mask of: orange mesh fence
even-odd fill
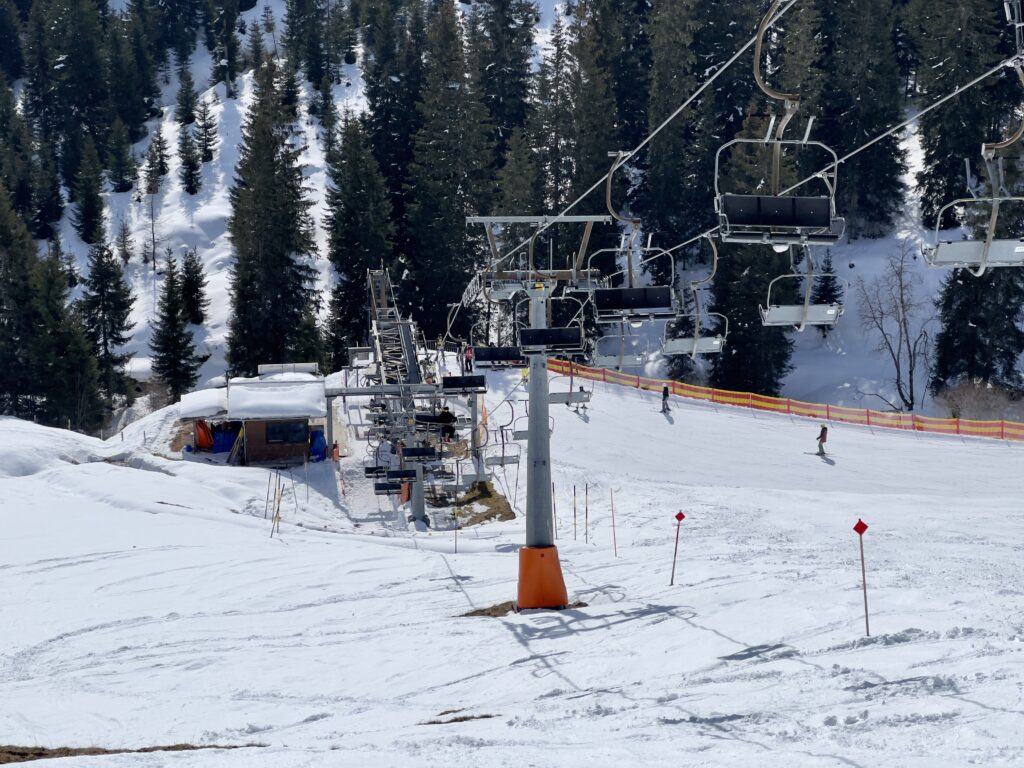
[[[818,420],[848,423],[866,426],[995,439],[1024,440],[1024,423],[1001,420],[993,421],[936,418],[907,413],[883,412],[824,404],[809,403],[791,399],[703,387],[674,381],[652,379],[605,369],[588,367],[560,360],[550,359],[547,366],[552,372],[577,378],[660,392],[665,385],[676,396],[708,402],[796,416]]]

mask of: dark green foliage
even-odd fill
[[[91,136],[87,136],[84,142],[82,156],[75,182],[76,209],[74,213],[74,223],[76,231],[85,243],[94,244],[102,241],[105,236],[104,213],[104,203],[101,195],[103,179],[96,147]]]
[[[108,143],[107,158],[108,178],[114,192],[121,193],[131,190],[135,182],[138,170],[136,164],[128,134],[124,124],[118,116],[114,122]]]
[[[33,395],[38,385],[32,369],[32,348],[38,329],[32,305],[33,280],[38,260],[36,248],[26,227],[11,206],[10,198],[4,185],[0,180],[0,412],[30,418],[34,410]]]
[[[1020,102],[1020,85],[1010,70],[1005,70],[1002,77],[994,77],[964,93],[947,105],[924,116],[920,123],[925,168],[916,176],[922,202],[922,213],[925,226],[933,226],[940,208],[952,199],[965,196],[964,159],[969,159],[977,167],[980,143],[1003,138],[1000,131],[1012,109]],[[918,90],[925,102],[937,99],[985,71],[1010,54],[1011,36],[1005,34],[1000,4],[960,0],[939,4],[914,0],[911,5],[915,23],[915,37],[920,60],[917,80]],[[942,223],[945,228],[954,223],[955,214],[950,212]]]
[[[32,186],[33,193],[30,226],[33,236],[39,238],[48,238],[56,232],[52,225],[60,219],[64,211],[64,205],[56,159],[53,154],[51,145],[41,143],[38,148]]]
[[[844,290],[837,277],[834,273],[833,261],[829,250],[825,256],[816,272],[824,276],[819,278],[813,283],[811,301],[815,304],[842,304],[844,299]],[[832,327],[823,325],[817,327],[822,336],[826,337]]]
[[[658,235],[659,242],[678,243],[693,233],[693,224],[681,204],[695,180],[688,155],[690,143],[693,139],[690,121],[678,117],[654,138],[649,147],[647,183],[642,188],[638,202],[647,230]],[[692,48],[693,37],[697,27],[693,14],[697,0],[660,0],[654,3],[651,30],[652,68],[650,78],[649,118],[651,129],[659,125],[690,95],[698,84],[694,69],[697,60]]]
[[[481,49],[476,54],[482,65],[479,80],[483,100],[488,109],[497,163],[499,167],[503,164],[513,132],[526,127],[535,21],[537,15],[535,3],[530,0],[491,0],[481,4],[479,25],[482,33]]]
[[[109,48],[108,57],[108,81],[110,85],[111,111],[124,122],[132,142],[139,141],[145,134],[144,124],[158,91],[156,83],[156,71],[144,23],[137,6],[132,8],[127,17],[111,19],[108,31]]]
[[[246,63],[247,67],[254,69],[258,68],[262,63],[265,55],[262,33],[260,24],[252,24],[249,30],[249,37],[246,54]]]
[[[181,285],[183,316],[188,323],[199,325],[205,321],[207,309],[210,301],[206,293],[206,277],[195,249],[189,249],[184,258],[181,279]]]
[[[217,123],[208,100],[202,99],[197,107],[196,132],[196,143],[202,163],[210,162],[213,158],[213,151],[218,139]]]
[[[115,247],[117,256],[121,261],[123,267],[127,267],[134,256],[134,242],[127,219],[121,218],[115,240]]]
[[[180,69],[180,77],[176,100],[175,120],[182,126],[190,125],[195,121],[198,98],[195,88],[195,84],[189,68],[189,63],[186,58]]]
[[[452,0],[442,0],[430,25],[428,66],[423,97],[419,107],[424,126],[415,135],[414,160],[409,174],[405,258],[406,277],[399,285],[400,299],[412,313],[428,337],[433,338],[445,331],[449,304],[459,299],[476,262],[480,243],[474,241],[464,225],[464,216],[476,213],[489,192],[491,153],[487,138],[486,110],[469,77],[455,8]]]
[[[996,269],[977,279],[963,270],[955,270],[947,277],[937,303],[942,325],[935,339],[934,359],[929,386],[933,396],[965,382],[991,384],[1004,389],[1019,390],[1022,379],[1017,365],[1024,350],[1024,331],[1020,328],[1024,318],[1024,277],[1017,269]]]
[[[130,332],[134,324],[129,319],[134,299],[113,251],[108,247],[101,244],[92,247],[89,254],[89,272],[84,282],[85,288],[80,304],[87,335],[93,346],[100,378],[100,387],[104,394],[107,411],[111,411],[115,395],[128,393],[124,368],[131,356],[120,351],[130,338]]]
[[[902,121],[905,115],[895,50],[892,38],[893,13],[891,0],[846,0],[834,6],[823,6],[832,12],[823,19],[833,33],[823,35],[826,76],[814,137],[833,147],[842,155]],[[837,212],[847,218],[847,233],[851,238],[881,235],[892,222],[902,203],[904,190],[901,178],[907,168],[898,135],[880,141],[840,166]],[[815,161],[820,169],[827,159]],[[817,170],[804,168],[807,173]]]
[[[338,128],[339,115],[333,99],[331,82],[325,77],[321,82],[318,97],[318,107],[317,112],[320,118],[321,128],[321,141],[325,156],[329,157],[336,147],[336,135]]]
[[[213,81],[224,82],[227,98],[235,98],[235,81],[238,71],[240,42],[236,33],[238,17],[238,0],[210,0],[208,26],[209,34],[208,44],[213,55],[214,65]]]
[[[13,95],[7,85],[2,72],[0,72],[0,176],[9,193],[12,207],[25,221],[31,217],[33,203],[33,188],[37,164],[34,154],[34,142],[30,127],[22,117],[16,108]]]
[[[256,75],[256,95],[246,121],[234,185],[231,190],[232,214],[228,225],[236,256],[231,278],[231,316],[229,321],[228,362],[233,374],[255,374],[258,364],[294,361],[294,356],[309,339],[302,324],[313,310],[312,282],[315,272],[306,260],[313,252],[312,229],[297,150],[286,142],[290,128],[283,116],[276,84],[276,67],[267,61]]]
[[[172,254],[168,253],[159,300],[157,314],[153,327],[150,345],[153,355],[152,362],[153,372],[166,388],[173,402],[179,401],[182,395],[193,387],[197,379],[200,362],[185,315],[181,280]]]
[[[155,129],[147,152],[146,161],[146,170],[147,174],[154,173],[160,177],[166,176],[169,171],[169,150],[167,141],[163,134],[161,125],[157,125]]]
[[[281,73],[279,88],[279,107],[287,120],[295,120],[299,114],[299,89],[297,71],[286,65]]]
[[[38,329],[31,347],[32,372],[36,385],[33,393],[37,400],[35,415],[42,423],[90,432],[100,426],[103,413],[98,387],[98,373],[92,347],[86,335],[81,318],[76,309],[67,305],[68,293],[67,277],[63,266],[55,255],[51,254],[37,265],[34,283],[33,307]]]
[[[758,307],[765,304],[769,282],[775,277],[789,271],[788,254],[777,254],[769,249],[755,246],[734,246],[724,250],[714,281],[714,298],[710,311],[729,317],[729,332],[724,352],[713,357],[710,381],[713,387],[773,396],[778,395],[784,378],[791,368],[792,341],[787,338],[784,328],[763,327]],[[795,300],[791,284],[783,284],[771,295],[774,303],[787,303]]]
[[[341,130],[338,147],[329,158],[328,172],[330,183],[327,193],[328,217],[329,258],[334,266],[337,280],[331,296],[328,341],[332,370],[336,370],[347,363],[347,347],[364,344],[368,334],[367,271],[389,265],[391,260],[393,228],[390,222],[391,210],[383,178],[370,149],[366,134],[358,118],[346,113]]]
[[[180,163],[179,174],[182,185],[187,194],[194,195],[198,192],[202,184],[201,169],[201,156],[190,127],[183,125],[179,128],[178,147],[178,155]]]
[[[500,194],[496,210],[508,213],[531,215],[539,213],[543,210],[543,182],[536,158],[536,153],[530,145],[523,129],[515,128],[509,139],[505,164],[497,174],[497,184]]]
[[[15,5],[9,0],[0,0],[0,73],[4,74],[8,80],[12,81],[21,77],[23,73],[23,61],[20,38],[20,21]]]

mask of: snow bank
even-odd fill
[[[227,409],[228,417],[232,419],[287,418],[323,418],[327,412],[325,391],[323,380],[318,379],[311,381],[301,381],[287,380],[282,381],[266,380],[234,384],[229,388]]]

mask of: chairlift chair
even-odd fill
[[[938,213],[933,244],[924,246],[923,253],[929,265],[937,267],[962,268],[979,278],[991,267],[1024,267],[1024,237],[997,237],[997,228],[1002,210],[1007,205],[1019,208],[1024,202],[1024,197],[1010,195],[1007,189],[1003,157],[996,158],[996,152],[1011,147],[1024,135],[1024,120],[1015,131],[1007,138],[1001,141],[983,144],[981,151],[985,173],[992,194],[986,197],[978,196],[971,175],[970,162],[966,159],[967,187],[972,197],[955,200],[943,206]],[[947,212],[955,208],[968,208],[972,206],[985,206],[989,210],[983,239],[943,240],[940,229]],[[1020,41],[1020,2],[1006,2],[1007,17],[1016,22]],[[1024,72],[1019,59],[1012,65],[1024,84]]]
[[[497,455],[487,456],[484,459],[484,465],[488,467],[496,467],[512,465],[516,465],[520,463],[522,448],[519,443],[511,442],[512,443],[502,444],[500,451]]]
[[[548,400],[549,404],[554,404],[575,405],[586,404],[590,402],[593,394],[593,387],[589,390],[580,385],[580,389],[570,389],[564,392],[549,392]],[[570,379],[569,376],[562,375],[553,377],[551,381],[552,385],[557,379]]]
[[[792,260],[792,248],[790,251],[792,272],[775,278],[769,283],[765,307],[759,306],[763,326],[787,327],[792,326],[801,333],[808,325],[819,326],[834,325],[843,313],[843,306],[837,303],[825,304],[812,304],[814,279],[834,278],[847,282],[837,275],[816,273],[810,249],[805,247],[805,261],[807,265],[807,271],[804,275],[797,272]],[[779,284],[792,281],[803,281],[803,302],[798,304],[782,304],[772,302],[773,290]]]
[[[666,324],[665,335],[662,346],[662,353],[667,356],[680,355],[689,355],[694,360],[698,354],[708,354],[719,353],[723,351],[728,333],[728,318],[720,313],[702,312],[700,290],[702,286],[711,282],[717,272],[718,258],[718,250],[713,239],[706,237],[712,251],[712,266],[708,275],[703,280],[691,282],[690,287],[693,295],[694,313],[679,315],[677,320],[689,320],[692,324],[692,333],[686,336],[669,337],[670,324]],[[703,335],[702,330],[712,318],[717,319],[722,332],[712,335]]]
[[[649,351],[644,337],[627,334],[623,328],[619,333],[608,334],[597,339],[595,348],[594,361],[595,366],[602,368],[613,368],[618,369],[641,366],[647,361]]]
[[[768,97],[782,102],[783,115],[776,128],[776,116],[771,117],[764,139],[740,138],[728,142],[719,148],[715,161],[715,207],[719,220],[719,234],[723,242],[766,244],[781,248],[793,244],[833,244],[841,238],[845,228],[845,221],[836,215],[835,202],[838,166],[838,155],[823,143],[809,140],[813,117],[808,121],[804,136],[799,140],[783,140],[783,133],[799,108],[800,96],[775,90],[765,83],[761,70],[764,35],[785,4],[785,0],[775,0],[759,26],[756,38],[753,71],[756,83]],[[754,190],[743,195],[722,190],[722,152],[732,152],[734,148],[771,149],[770,194],[762,194]],[[832,157],[832,163],[815,177],[824,185],[824,194],[786,194],[781,191],[781,171],[783,151],[787,148],[799,148],[816,147]]]

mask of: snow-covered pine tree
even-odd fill
[[[837,276],[835,276],[831,251],[827,251],[817,271],[824,276],[817,279],[812,287],[812,294],[811,299],[814,304],[842,304],[844,299],[844,292]],[[816,327],[823,337],[827,337],[828,333],[832,330],[832,326],[822,325]]]
[[[408,240],[403,249],[406,275],[399,285],[400,299],[414,315],[427,337],[434,338],[446,330],[449,303],[459,300],[480,252],[478,236],[466,230],[464,216],[477,213],[482,199],[489,195],[492,152],[488,140],[487,113],[467,67],[460,26],[453,0],[441,0],[430,24],[426,81],[419,107],[423,125],[414,138],[414,159],[409,176],[410,200],[405,214]]]
[[[197,253],[195,249],[189,249],[184,256],[181,277],[181,288],[183,313],[187,323],[198,325],[206,321],[206,314],[210,301],[206,293],[207,280]]]
[[[115,395],[128,393],[124,368],[132,355],[123,353],[121,349],[130,339],[130,332],[134,324],[129,320],[134,298],[111,248],[99,243],[90,249],[88,262],[89,270],[84,282],[84,291],[80,305],[87,335],[94,348],[100,379],[100,385],[108,412],[112,410]]]
[[[197,194],[202,184],[200,152],[196,144],[191,126],[183,125],[179,127],[178,146],[178,155],[180,164],[179,173],[182,186],[186,193],[192,195]]]
[[[208,100],[204,98],[199,103],[196,115],[196,142],[201,162],[204,163],[212,161],[215,147],[218,140],[218,129],[216,119],[212,112],[212,108]]]
[[[331,294],[327,344],[332,370],[336,370],[347,363],[347,347],[364,343],[369,331],[366,275],[368,270],[389,266],[392,258],[392,236],[391,211],[384,180],[371,150],[366,133],[358,117],[346,112],[341,128],[338,146],[328,158],[327,227],[329,250],[328,255],[335,269],[337,280]]]
[[[103,177],[95,144],[91,136],[86,136],[83,145],[82,157],[76,177],[75,190],[76,208],[74,216],[75,229],[86,244],[94,244],[102,241],[105,236],[104,207],[102,192]]]
[[[197,380],[200,363],[185,315],[181,281],[173,255],[168,251],[157,311],[150,343],[153,372],[166,388],[173,403],[179,401],[184,393],[190,390]]]
[[[288,142],[292,131],[281,107],[276,65],[270,59],[256,72],[254,97],[243,131],[235,182],[230,191],[232,210],[228,227],[236,257],[231,276],[231,315],[229,321],[227,360],[232,373],[253,375],[260,363],[293,362],[304,320],[308,317],[314,296],[312,282],[316,271],[306,261],[313,252],[312,228],[297,149]]]
[[[113,191],[117,193],[123,193],[131,190],[135,182],[138,170],[127,130],[119,116],[114,121],[108,142],[107,165],[107,174]]]
[[[179,85],[176,98],[175,119],[182,126],[187,126],[195,122],[198,99],[195,87],[195,83],[191,73],[189,60],[185,58],[179,69]]]

